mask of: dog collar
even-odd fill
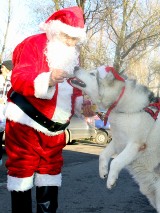
[[[111,67],[107,66],[108,67],[105,67],[106,72],[111,72],[117,80],[125,82],[123,81],[125,81],[124,78],[122,78],[114,68],[115,67]]]
[[[125,79],[121,76],[119,74],[115,69],[114,67],[106,66],[102,65],[104,66],[97,67],[97,68],[99,75],[100,78],[103,79],[106,77],[107,73],[111,72],[115,78],[116,79],[120,81],[125,82]]]
[[[157,120],[158,116],[160,112],[160,97],[157,102],[150,103],[149,106],[144,108],[144,112],[145,111],[150,114],[153,119],[156,120]]]
[[[119,96],[115,102],[110,106],[104,117],[104,125],[106,125],[108,120],[108,118],[111,112],[117,105],[119,101],[123,95],[125,90],[125,86],[123,86],[122,90]]]

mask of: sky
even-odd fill
[[[3,61],[7,59],[10,55],[10,53],[15,47],[15,46],[25,38],[31,35],[39,32],[39,25],[38,21],[46,21],[42,19],[45,17],[43,16],[38,18],[43,20],[36,20],[35,8],[37,7],[42,8],[47,8],[50,4],[52,7],[53,3],[51,0],[39,1],[41,0],[31,0],[11,0],[11,22],[9,26],[9,31],[7,39],[7,45],[5,53],[3,57]],[[1,9],[0,18],[0,51],[1,53],[1,49],[4,42],[4,35],[6,30],[8,14],[8,1],[10,0],[0,0]]]

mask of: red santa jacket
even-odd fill
[[[76,98],[82,95],[81,91],[74,88],[66,81],[58,84],[54,87],[49,87],[49,81],[50,73],[48,65],[45,54],[44,54],[46,46],[47,41],[46,34],[39,34],[27,38],[16,47],[13,53],[13,67],[11,79],[12,87],[8,94],[10,94],[13,90],[21,94],[26,97],[30,103],[48,118],[56,122],[65,123],[69,120],[74,112],[75,102]],[[48,134],[58,134],[56,133],[49,133],[47,129],[39,125],[26,115],[22,110],[12,103],[8,96],[8,101],[9,101],[6,112],[6,117],[11,120],[24,124],[28,125],[38,130]]]

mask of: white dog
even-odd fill
[[[80,89],[90,96],[93,102],[101,108],[106,109],[106,118],[108,115],[111,126],[112,136],[112,140],[101,153],[99,159],[99,172],[101,178],[106,178],[108,175],[107,182],[107,188],[110,189],[114,186],[121,170],[126,167],[139,185],[141,193],[147,197],[153,207],[160,213],[160,112],[160,103],[158,98],[155,98],[152,92],[144,86],[137,84],[135,80],[129,80],[131,79],[124,80],[112,67],[102,67],[89,72],[82,70],[76,72],[76,77],[70,81],[72,85]],[[109,170],[108,168],[110,159],[116,154],[116,157],[111,162]]]

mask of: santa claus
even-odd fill
[[[84,25],[83,13],[80,7],[73,7],[60,10],[54,13],[40,26],[44,33],[32,36],[27,38],[16,47],[13,53],[13,67],[11,79],[12,87],[8,94],[8,103],[6,111],[7,122],[6,123],[6,141],[5,141],[8,158],[6,162],[6,166],[8,170],[7,180],[7,189],[11,191],[12,205],[12,213],[32,213],[31,189],[35,184],[36,188],[37,213],[48,212],[55,213],[58,205],[57,199],[58,193],[58,187],[61,186],[61,170],[63,163],[62,150],[66,143],[65,135],[64,131],[68,124],[70,119],[75,111],[78,107],[82,97],[81,92],[74,88],[69,84],[67,79],[72,76],[75,68],[79,63],[79,54],[78,47],[85,39],[86,35]]]

